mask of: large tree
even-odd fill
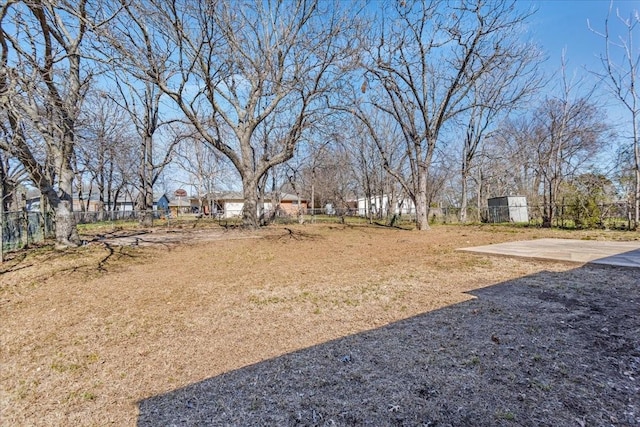
[[[10,0],[0,7],[0,105],[11,133],[11,138],[0,140],[2,147],[23,164],[33,182],[45,196],[55,214],[57,243],[63,246],[73,246],[80,243],[72,211],[72,197],[74,173],[72,163],[76,134],[76,124],[83,98],[91,77],[91,72],[83,67],[83,44],[86,40],[90,10],[86,0],[34,1],[18,1]]]
[[[201,139],[227,157],[237,170],[242,180],[244,198],[243,223],[249,227],[258,227],[258,187],[261,179],[271,168],[292,158],[295,147],[305,133],[323,114],[333,88],[340,80],[342,69],[352,61],[356,39],[353,35],[355,19],[341,14],[341,4],[317,0],[220,2],[207,0],[185,1],[152,0],[135,5],[124,3],[124,12],[109,30],[115,49],[130,56],[130,52],[135,52],[136,61],[130,61],[129,66],[136,67],[171,100],[185,118],[198,132]],[[280,137],[265,141],[259,137],[259,130],[267,118],[281,128]]]
[[[634,37],[640,28],[640,9],[633,10],[628,16],[624,16],[617,10],[612,24],[613,0],[607,17],[605,21],[604,30],[600,32],[593,30],[605,40],[605,52],[601,56],[603,71],[598,73],[616,99],[626,110],[629,120],[628,124],[630,145],[633,161],[634,189],[632,198],[633,204],[633,215],[635,229],[640,225],[640,92],[638,88],[640,81],[640,47],[634,44]],[[624,34],[617,37],[611,35],[612,29],[616,23],[624,30]]]
[[[521,26],[527,20],[528,12],[518,12],[513,1],[502,0],[494,1],[478,0],[448,1],[411,0],[394,3],[385,10],[380,32],[371,40],[364,63],[366,82],[362,89],[367,95],[358,100],[359,105],[368,104],[366,108],[357,109],[357,113],[373,134],[379,130],[369,119],[366,110],[373,107],[392,118],[402,132],[403,150],[409,156],[410,172],[407,179],[389,167],[389,172],[396,176],[415,203],[417,229],[428,229],[430,197],[435,193],[430,186],[439,181],[433,177],[432,162],[443,142],[443,131],[453,119],[473,106],[472,90],[478,80],[498,69],[505,69],[505,63],[516,63],[527,58],[530,47],[521,43]],[[516,66],[512,72],[519,72]]]

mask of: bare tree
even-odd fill
[[[634,227],[638,228],[640,224],[640,93],[637,88],[640,78],[640,49],[634,45],[634,34],[640,27],[640,11],[636,9],[627,17],[622,16],[617,9],[615,17],[626,33],[615,38],[611,34],[612,25],[610,21],[612,17],[613,7],[613,1],[611,1],[608,15],[605,20],[604,30],[600,32],[593,29],[589,22],[589,28],[604,39],[605,45],[605,53],[601,55],[603,72],[597,73],[607,85],[608,89],[623,106],[629,114],[631,131],[631,144],[633,155],[633,171],[635,179],[635,185],[633,197],[634,213]],[[616,58],[616,53],[621,53],[621,57]]]
[[[218,184],[227,177],[223,161],[220,156],[211,146],[203,144],[198,140],[197,132],[186,137],[180,138],[174,154],[173,160],[177,165],[179,169],[187,173],[189,181],[184,183],[195,187],[195,194],[199,202],[200,214],[206,210],[207,214],[211,215],[214,209],[212,195]],[[206,209],[204,204],[205,200],[207,202]]]
[[[542,217],[544,226],[551,226],[554,218],[560,186],[567,177],[571,177],[582,167],[590,162],[600,150],[604,144],[604,137],[609,130],[603,119],[604,115],[590,100],[590,94],[576,98],[573,94],[574,88],[581,85],[581,81],[576,82],[570,81],[567,76],[565,59],[563,53],[562,64],[562,85],[560,89],[560,96],[553,98],[547,98],[538,110],[535,118],[536,122],[533,132],[537,148],[536,157],[538,169],[542,179],[543,209]]]
[[[171,122],[161,118],[161,107],[162,91],[152,82],[140,80],[131,79],[124,70],[116,68],[114,81],[120,95],[112,97],[128,115],[138,135],[139,147],[139,153],[137,161],[138,193],[136,204],[137,209],[141,212],[140,224],[144,226],[151,226],[153,222],[153,187],[159,176],[171,160],[174,148],[181,139],[177,137],[165,141],[165,145],[158,156],[158,149],[160,145],[158,135],[160,130]]]
[[[415,203],[417,229],[428,230],[430,195],[436,193],[428,185],[440,181],[431,177],[433,160],[441,140],[441,132],[452,119],[473,106],[473,100],[470,96],[477,81],[482,77],[504,67],[505,61],[512,63],[521,60],[527,48],[519,40],[521,26],[530,14],[517,12],[513,1],[466,0],[455,3],[423,0],[393,3],[386,15],[381,31],[372,42],[365,63],[365,83],[361,90],[370,94],[368,98],[362,100],[392,118],[399,126],[402,133],[405,151],[409,157],[410,173],[407,180],[389,168]],[[372,122],[366,125],[373,133],[377,129]],[[360,113],[359,117],[364,120],[367,115]]]
[[[510,153],[509,159],[512,163],[505,167],[507,171],[501,178],[507,178],[511,182],[502,182],[503,186],[514,188],[513,183],[523,189],[527,182],[534,184],[531,193],[540,194],[543,226],[551,227],[557,213],[562,185],[569,179],[582,172],[594,163],[610,135],[603,113],[590,99],[590,94],[574,97],[574,89],[581,86],[581,81],[573,82],[567,79],[563,57],[562,78],[558,96],[546,98],[531,116],[518,121],[505,123],[503,127],[494,132],[493,144],[504,153]],[[534,177],[527,176],[533,169]],[[515,182],[514,178],[519,178],[521,182]]]
[[[305,195],[311,202],[310,207],[317,208],[322,208],[330,204],[334,210],[342,215],[348,212],[350,199],[355,195],[354,181],[355,177],[350,162],[350,154],[346,148],[347,144],[335,132],[329,139],[321,142],[316,141],[306,144],[306,155],[299,160],[296,171],[299,178],[298,192]]]
[[[319,142],[314,140],[309,142],[307,146],[308,155],[302,160],[301,173],[303,185],[308,191],[310,214],[311,212],[311,221],[314,222],[317,209],[321,209],[325,206],[329,198],[326,191],[328,186],[324,182],[324,173],[326,170],[325,162],[328,156],[327,152],[331,150],[331,145],[334,141],[330,139],[328,140]]]
[[[603,114],[592,104],[586,99],[582,98],[574,101],[565,99],[548,99],[538,111],[539,115],[543,120],[535,130],[534,136],[537,140],[537,160],[542,179],[543,209],[543,226],[551,226],[555,216],[560,187],[567,177],[571,177],[599,152],[604,142],[603,137],[607,128],[601,120]]]
[[[28,173],[20,163],[14,161],[7,155],[8,153],[0,149],[0,200],[2,204],[0,207],[6,212],[16,205],[15,201],[18,187],[26,183],[28,179]],[[9,138],[9,134],[1,130],[0,138]]]
[[[485,207],[484,200],[488,197],[516,194],[525,196],[531,205],[541,203],[538,195],[542,179],[536,159],[538,154],[537,149],[536,135],[534,129],[536,125],[529,114],[517,117],[512,117],[500,123],[487,139],[481,148],[480,155],[476,156],[478,161],[475,173],[473,175],[476,187],[476,199],[478,211]]]
[[[134,176],[129,172],[135,169],[135,163],[131,163],[133,132],[127,114],[111,98],[101,91],[88,94],[77,124],[76,161],[77,177],[82,186],[82,176],[89,174],[88,200],[95,190],[98,194],[98,198],[103,211],[115,209],[117,195],[125,185],[130,184]]]
[[[354,175],[358,177],[364,198],[365,215],[372,221],[374,217],[381,219],[386,213],[388,224],[394,221],[395,209],[398,203],[403,201],[405,192],[397,187],[402,183],[410,182],[408,156],[402,145],[403,138],[398,124],[388,116],[377,110],[373,109],[366,110],[359,108],[352,118],[354,124],[350,126],[353,130],[349,135],[345,145],[349,154]]]
[[[356,39],[353,35],[354,18],[340,15],[340,2],[333,3],[316,0],[301,0],[282,2],[258,2],[174,1],[155,0],[136,5],[124,4],[126,13],[110,31],[117,51],[134,51],[140,60],[130,65],[144,72],[147,79],[157,85],[166,96],[173,101],[189,123],[196,128],[203,142],[210,145],[227,157],[237,170],[242,180],[244,197],[243,222],[246,227],[258,227],[258,186],[261,179],[271,168],[292,158],[295,146],[304,134],[323,114],[332,88],[341,75],[341,69],[351,63]],[[287,131],[281,138],[270,140],[268,154],[263,148],[264,141],[257,137],[257,132],[267,117]]]
[[[514,57],[508,57],[490,72],[482,76],[473,83],[472,92],[469,97],[473,97],[472,107],[462,117],[466,121],[465,132],[463,138],[461,162],[461,198],[459,219],[463,223],[467,221],[468,190],[468,184],[471,177],[475,157],[483,141],[489,136],[491,130],[496,128],[501,117],[505,117],[512,111],[525,103],[540,87],[542,83],[537,66],[541,58],[539,52],[533,47],[529,47],[519,52],[514,52]]]
[[[12,135],[10,141],[2,140],[0,144],[23,164],[33,182],[46,197],[55,214],[56,226],[56,240],[60,246],[74,246],[80,243],[72,211],[72,197],[74,173],[71,164],[74,152],[76,124],[84,94],[91,78],[91,73],[82,67],[82,46],[87,36],[87,27],[90,11],[86,0],[53,2],[47,1],[30,2],[9,0],[0,7],[0,105],[6,114]]]
[[[153,6],[148,10],[143,7],[154,3],[132,2],[108,2],[102,2],[101,12],[115,18],[104,24],[93,27],[97,42],[93,45],[109,83],[104,95],[114,101],[128,117],[137,135],[136,142],[138,152],[136,162],[137,183],[133,183],[137,189],[136,202],[136,209],[140,212],[139,221],[142,226],[151,226],[153,222],[153,186],[171,161],[174,148],[180,142],[180,137],[169,137],[161,132],[178,120],[174,117],[166,120],[164,116],[174,113],[170,109],[162,107],[164,93],[149,76],[150,70],[157,69],[162,61],[171,56],[171,47],[164,43],[167,39],[158,33],[157,39],[150,39],[145,26],[141,33],[136,30],[136,23],[144,25],[145,19],[150,22],[154,21]],[[144,45],[148,42],[156,49],[153,53],[145,50]],[[135,17],[129,15],[136,12],[141,14],[150,13],[145,17],[139,15]]]

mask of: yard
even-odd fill
[[[187,227],[151,232],[119,230],[79,248],[62,252],[46,247],[15,253],[0,268],[0,319],[2,330],[0,354],[0,419],[2,425],[141,425],[408,425],[577,425],[640,426],[640,271],[458,253],[455,248],[545,237],[588,239],[637,239],[639,234],[598,231],[567,231],[497,226],[438,226],[426,233],[363,225],[310,224],[268,227],[255,233],[217,227],[192,229]]]

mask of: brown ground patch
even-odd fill
[[[640,275],[637,270],[590,267],[519,259],[487,257],[453,251],[461,247],[543,237],[614,239],[637,238],[637,234],[602,232],[569,232],[484,226],[442,226],[425,233],[375,227],[332,225],[269,227],[254,235],[215,228],[184,235],[187,243],[172,240],[146,246],[118,246],[111,240],[60,253],[45,249],[16,254],[0,267],[2,340],[0,352],[0,418],[5,425],[436,425],[640,425]]]

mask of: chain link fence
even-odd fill
[[[632,208],[627,202],[586,206],[566,205],[556,205],[551,226],[563,228],[599,228],[628,230],[633,228]],[[55,236],[55,222],[53,213],[30,212],[5,212],[2,227],[2,251],[17,250]],[[528,216],[527,225],[542,226],[545,209],[541,206],[512,207],[484,207],[479,210],[474,207],[467,210],[467,222],[502,223],[517,222],[508,220],[510,208],[526,209]],[[140,219],[142,212],[136,211],[113,211],[83,212],[73,212],[77,224],[87,224],[103,222],[136,221]],[[365,219],[354,209],[333,209],[329,210],[315,208],[300,211],[304,216],[304,221],[349,221],[347,217],[359,222]],[[154,219],[164,218],[168,219],[211,218],[219,222],[240,221],[242,210],[238,209],[204,215],[154,211]],[[430,213],[430,223],[459,223],[460,208],[448,207],[444,208],[431,208]],[[292,222],[300,220],[298,213],[277,212],[265,211],[264,216],[271,222]],[[406,214],[397,216],[399,221],[410,222],[416,220],[414,215]],[[505,212],[497,212],[500,208]]]
[[[73,214],[77,224],[90,224],[100,222],[131,221],[137,221],[143,215],[143,211],[74,211]],[[154,219],[159,218],[159,212],[154,211]]]
[[[9,251],[18,250],[35,243],[39,243],[49,238],[55,238],[55,215],[52,213],[46,213],[26,211],[20,211],[18,212],[5,212],[3,217],[2,230],[2,251]],[[141,217],[142,213],[137,211],[109,211],[87,212],[78,211],[73,213],[75,220],[77,224],[89,224],[103,222],[130,221],[136,221]],[[154,218],[159,219],[159,213],[154,211]]]
[[[55,227],[53,214],[49,213],[45,214],[38,212],[33,212],[22,211],[18,212],[5,212],[3,217],[2,230],[2,249],[5,251],[21,249],[28,246],[29,244],[42,242],[46,239],[55,237]]]
[[[558,204],[554,206],[551,225],[560,228],[583,229],[593,228],[626,230],[633,228],[632,206],[625,202],[605,204],[579,205]],[[524,223],[534,226],[541,226],[548,209],[543,206],[494,206],[492,207],[484,207],[479,210],[475,207],[467,209],[467,222],[496,223]],[[431,208],[430,223],[459,223],[461,208],[449,207],[447,208]],[[518,210],[525,209],[529,220],[522,222],[512,220],[513,216],[511,210]]]

